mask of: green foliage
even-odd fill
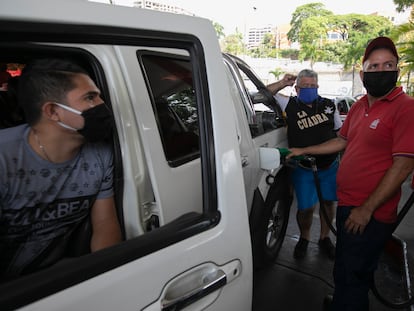
[[[300,32],[303,28],[302,29],[302,25],[304,21],[311,17],[321,17],[333,15],[331,11],[325,9],[323,3],[310,3],[297,7],[292,16],[290,23],[291,27],[287,35],[288,39],[295,43],[299,41]]]
[[[281,68],[276,68],[273,70],[269,71],[269,73],[273,75],[276,79],[277,80],[279,80],[281,75],[285,73],[284,72]]]
[[[276,53],[280,51],[276,51],[276,46],[275,35],[271,33],[266,33],[262,41],[259,45],[258,47],[252,48],[248,51],[248,55],[253,56],[251,57],[263,58],[276,57]]]
[[[227,53],[238,55],[244,54],[245,50],[245,46],[243,42],[243,37],[241,33],[236,30],[236,33],[230,35],[225,37],[223,40],[222,45],[222,50]]]
[[[188,88],[174,94],[167,98],[168,105],[177,115],[183,123],[187,128],[189,130],[193,132],[198,132],[198,120],[197,105],[196,100],[195,93],[193,88]]]
[[[213,25],[215,29],[217,36],[218,39],[220,39],[224,37],[225,37],[224,28],[222,25],[216,22],[213,22]]]
[[[378,36],[387,36],[391,33],[393,26],[391,22],[386,18],[381,16],[351,14],[348,17],[349,24],[348,37],[343,54],[341,57],[341,61],[346,69],[356,65],[360,65],[365,48],[370,40]]]
[[[288,49],[284,50],[281,50],[280,53],[281,57],[284,58],[295,60],[298,60],[299,58],[299,50],[295,49]]]
[[[394,2],[397,6],[396,8],[398,12],[402,12],[409,8],[413,5],[414,5],[414,0],[394,0]]]
[[[303,23],[298,35],[298,40],[301,45],[310,45],[315,44],[321,46],[325,40],[327,35],[327,31],[329,30],[328,25],[328,18],[324,17],[312,16],[314,17],[310,17],[303,21]]]
[[[406,89],[409,94],[413,96],[414,94],[414,89],[411,83],[411,77],[414,70],[414,12],[412,12],[410,20],[406,23],[399,26],[395,28],[391,36],[396,44],[399,53],[400,59],[399,63],[400,71],[400,77],[406,77]]]
[[[367,43],[371,39],[380,35],[388,35],[391,31],[393,27],[392,23],[385,17],[372,15],[350,14],[345,15],[313,16],[303,20],[302,25],[299,31],[298,38],[301,48],[298,59],[309,60],[312,64],[317,61],[334,62],[339,62],[344,64],[346,69],[354,65],[360,61]],[[340,40],[328,40],[328,32],[336,33],[340,35]]]

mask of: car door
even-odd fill
[[[211,22],[195,18],[77,1],[73,2],[47,1],[32,3],[20,0],[2,1],[0,13],[0,57],[2,61],[24,65],[34,59],[47,57],[70,58],[86,68],[101,90],[105,103],[112,108],[116,130],[112,141],[115,161],[115,193],[119,218],[123,228],[124,240],[118,245],[93,253],[84,253],[65,258],[51,267],[0,284],[0,304],[3,310],[21,309],[26,310],[194,310],[250,310],[252,291],[252,264],[247,209],[234,119],[221,111],[231,110],[230,98],[217,40]],[[174,131],[196,134],[196,142],[188,147],[188,140],[174,140],[171,148],[166,135],[174,130],[164,130],[163,125],[170,124],[168,117],[175,119]],[[158,65],[163,70],[164,76],[150,76]],[[191,100],[181,94],[183,90],[191,93]],[[86,242],[81,233],[77,243]],[[170,79],[171,83],[161,83]]]
[[[233,94],[238,116],[238,135],[240,147],[247,199],[248,204],[251,204],[253,197],[253,190],[259,187],[265,198],[269,187],[265,180],[269,173],[260,168],[259,151],[260,147],[268,147],[272,148],[287,147],[287,140],[286,127],[282,117],[282,113],[275,100],[271,94],[266,89],[263,83],[246,63],[233,55],[225,54],[223,56],[229,75],[232,79],[229,85],[234,88]],[[275,175],[276,172],[270,172]]]

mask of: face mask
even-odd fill
[[[298,99],[302,101],[303,103],[308,104],[312,103],[312,102],[318,98],[318,89],[316,88],[300,88],[299,90]]]
[[[65,128],[76,131],[86,138],[86,140],[90,142],[95,142],[102,141],[110,137],[112,130],[111,114],[109,110],[105,104],[100,104],[96,106],[82,112],[70,107],[59,103],[55,103],[60,107],[66,110],[82,116],[84,119],[84,127],[81,129],[76,129],[72,127],[61,122],[58,122],[58,124]]]
[[[367,91],[367,93],[374,97],[378,98],[383,96],[390,92],[396,85],[398,77],[398,71],[381,71],[377,72],[363,72],[363,84]]]

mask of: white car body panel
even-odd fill
[[[247,207],[234,116],[222,113],[233,109],[230,95],[217,38],[210,21],[198,18],[78,1],[43,1],[5,0],[0,5],[0,20],[57,23],[61,24],[114,26],[134,29],[187,34],[197,38],[202,44],[207,73],[214,138],[217,208],[220,213],[220,221],[212,228],[157,250],[62,290],[26,305],[22,310],[146,310],[161,310],[158,304],[167,285],[176,280],[181,280],[190,271],[194,271],[193,282],[187,280],[186,286],[196,287],[200,279],[204,278],[205,269],[197,269],[208,263],[213,267],[228,274],[226,285],[212,292],[202,299],[187,306],[185,310],[250,310],[252,299],[252,262]],[[75,46],[90,51],[103,67],[110,94],[122,152],[124,187],[123,199],[125,227],[127,241],[93,256],[99,259],[98,264],[107,256],[116,257],[117,252],[123,250],[133,243],[134,237],[146,236],[140,222],[139,206],[151,203],[153,193],[160,215],[160,223],[165,224],[181,213],[180,208],[195,200],[201,185],[200,173],[191,168],[199,165],[199,160],[192,161],[179,168],[171,168],[165,162],[149,99],[141,71],[129,63],[134,56],[130,47],[99,46],[94,44],[66,44],[63,37],[62,46]],[[186,182],[179,184],[175,181],[178,176],[189,171],[193,172]],[[183,198],[176,195],[177,191],[191,191],[193,196]],[[202,206],[196,205],[195,210],[202,211]],[[237,272],[231,269],[236,261]]]

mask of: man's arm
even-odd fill
[[[95,251],[111,246],[120,242],[121,240],[121,232],[118,220],[113,197],[108,198],[96,200],[92,208],[91,213],[92,232],[91,245],[91,250]]]
[[[343,138],[339,136],[337,137],[329,140],[321,144],[315,145],[310,146],[302,148],[290,148],[288,149],[292,152],[286,157],[289,158],[295,156],[306,155],[308,154],[313,155],[330,154],[339,152],[345,149],[347,142],[344,138]]]
[[[407,178],[414,168],[414,158],[397,156],[393,158],[393,163],[384,176],[376,188],[362,205],[351,210],[351,213],[345,223],[347,230],[354,233],[363,232],[371,217],[375,210],[392,197],[400,188],[402,184]]]
[[[280,80],[270,84],[266,86],[269,91],[274,95],[282,89],[286,87],[287,86],[293,86],[295,82],[296,78],[296,76],[291,74],[285,74],[283,78]]]

